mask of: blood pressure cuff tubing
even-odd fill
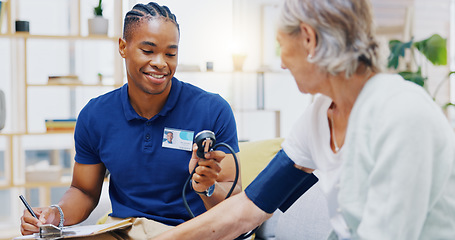
[[[268,213],[272,213],[279,208],[283,213],[302,195],[318,181],[318,179],[314,174],[310,174],[296,168],[294,163],[283,150],[280,150],[270,162],[267,166],[253,181],[245,190],[245,192],[249,199],[262,210]]]

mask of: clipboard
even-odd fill
[[[27,235],[19,237],[14,238],[14,240],[27,239],[43,239],[49,240],[69,238],[76,237],[81,237],[92,236],[111,231],[118,229],[125,228],[130,226],[134,223],[131,218],[129,218],[124,220],[112,222],[104,224],[93,225],[81,226],[71,226],[60,228],[52,224],[48,224],[40,226],[40,231],[31,235]]]

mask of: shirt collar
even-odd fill
[[[170,92],[167,100],[163,108],[157,115],[158,116],[166,116],[177,104],[179,97],[181,93],[183,83],[176,78],[174,76],[172,79],[172,84]]]
[[[174,76],[171,81],[172,81],[171,89],[167,100],[163,108],[154,118],[157,116],[166,116],[176,105],[181,92],[182,87],[183,83],[176,78]],[[121,98],[126,119],[129,121],[136,119],[144,120],[145,119],[138,114],[136,112],[132,106],[129,100],[128,91],[128,83],[125,83],[121,88]]]

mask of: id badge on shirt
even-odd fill
[[[169,128],[165,128],[163,134],[163,138],[162,147],[166,148],[170,148],[188,151],[192,151],[193,140],[194,136],[194,132],[192,131],[177,129]]]

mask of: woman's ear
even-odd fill
[[[123,38],[119,38],[119,52],[123,59],[124,57],[125,59],[126,53],[126,42]]]
[[[316,45],[317,47],[317,36],[315,31],[314,28],[309,25],[305,23],[301,22],[300,25],[300,33],[303,40],[303,42],[304,46],[310,55],[314,56]]]

